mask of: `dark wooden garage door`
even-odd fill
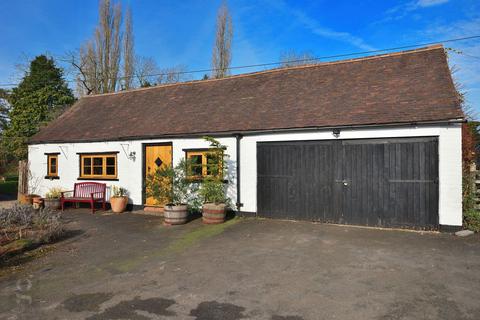
[[[375,226],[403,227],[433,229],[438,228],[438,147],[437,138],[404,138],[400,139],[332,140],[326,141],[280,142],[257,143],[257,205],[258,215],[266,217],[329,222],[334,223]]]

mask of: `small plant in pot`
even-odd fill
[[[124,212],[127,206],[128,202],[127,190],[124,188],[116,186],[112,186],[112,193],[110,199],[111,210],[115,213],[120,213]]]
[[[208,137],[203,138],[210,143],[210,152],[207,161],[208,171],[209,175],[204,178],[200,186],[199,193],[203,201],[202,212],[202,222],[206,224],[213,224],[224,223],[226,215],[226,210],[229,200],[226,194],[226,185],[224,182],[225,173],[227,172],[226,161],[225,161],[228,156],[224,151],[227,148],[214,138]]]
[[[44,203],[44,204],[46,208],[55,209],[60,209],[60,200],[63,189],[56,187],[49,189],[45,196]]]
[[[159,203],[166,203],[164,206],[164,223],[167,225],[176,225],[185,224],[188,220],[188,204],[194,195],[195,191],[194,187],[190,185],[186,175],[187,167],[186,161],[183,160],[174,167],[170,166],[166,166],[159,168],[153,173],[148,175],[146,181],[146,195],[153,198]]]

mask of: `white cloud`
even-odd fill
[[[316,20],[312,18],[302,11],[291,7],[284,1],[280,0],[276,0],[272,1],[269,1],[270,7],[278,10],[285,14],[293,16],[297,22],[314,34],[322,37],[340,41],[350,44],[364,50],[371,51],[376,49],[361,38],[350,33],[336,30],[326,27],[322,25]]]
[[[450,0],[418,0],[417,5],[419,7],[429,7],[446,3]]]
[[[377,24],[392,21],[399,20],[405,17],[410,13],[419,9],[427,8],[447,3],[450,0],[415,0],[417,1],[412,1],[401,4],[396,6],[389,9],[385,13],[385,17],[382,19],[373,23],[373,24]]]
[[[332,39],[337,40],[348,43],[364,50],[375,50],[375,48],[366,43],[362,38],[353,35],[347,32],[333,30],[329,28],[322,26],[315,20],[306,15],[304,12],[297,10],[293,10],[292,13],[297,19],[297,20],[313,33],[319,36]]]

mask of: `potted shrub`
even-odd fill
[[[168,166],[159,168],[153,173],[148,175],[146,181],[146,193],[148,197],[152,197],[159,203],[166,203],[164,206],[164,223],[167,225],[176,225],[185,224],[188,219],[188,204],[195,192],[193,187],[189,183],[186,172],[187,170],[187,166],[185,160],[182,160],[176,167]]]
[[[211,153],[209,155],[207,163],[210,175],[204,178],[200,186],[199,193],[203,201],[202,212],[202,221],[206,224],[213,224],[224,223],[226,215],[226,210],[229,200],[226,195],[225,174],[227,172],[226,161],[225,161],[228,156],[224,152],[226,147],[220,144],[220,142],[213,138],[209,137],[203,137],[206,141],[210,142]]]
[[[45,196],[44,203],[44,204],[46,208],[55,209],[60,209],[60,202],[61,194],[63,191],[63,189],[56,187],[49,189]]]
[[[128,203],[128,201],[127,190],[124,188],[116,186],[112,186],[111,193],[110,201],[111,209],[114,213],[120,213],[124,212]]]

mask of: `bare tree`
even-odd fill
[[[118,84],[121,59],[123,35],[121,30],[122,22],[122,12],[121,5],[108,0],[100,0],[99,5],[99,20],[92,39],[83,44],[77,53],[68,53],[66,59],[76,71],[77,75],[77,84],[81,87],[76,90],[85,94],[114,92],[117,88]],[[133,52],[133,38],[130,37],[129,43]],[[130,16],[130,32],[130,36],[132,25]]]
[[[150,57],[137,56],[135,59],[135,77],[138,83],[138,87],[149,87],[155,84],[152,81],[152,75],[159,73],[159,69],[154,59]]]
[[[99,15],[100,13],[99,22],[95,32],[95,47],[101,72],[101,89],[103,93],[108,92],[114,92],[117,86],[119,67],[120,67],[121,49],[122,36],[120,28],[122,21],[122,13],[120,3],[113,3],[109,0],[100,0]]]
[[[229,74],[229,68],[231,61],[231,44],[233,36],[232,21],[226,2],[223,2],[217,13],[216,36],[212,56],[212,78],[223,78]]]
[[[189,80],[185,73],[187,69],[185,65],[178,65],[173,67],[162,69],[161,68],[160,73],[157,79],[157,84],[169,84],[176,83]]]
[[[281,68],[297,66],[306,65],[316,64],[317,62],[314,55],[310,52],[307,51],[303,52],[297,52],[293,50],[289,50],[289,51],[282,52],[280,56],[280,62],[281,62],[280,66]]]
[[[155,60],[151,57],[147,57],[137,56],[135,60],[135,77],[139,87],[148,87],[163,84],[170,84],[189,80],[189,78],[186,74],[187,67],[183,65],[178,65],[173,67],[165,68],[159,68]]]
[[[134,65],[134,47],[133,26],[132,15],[130,7],[126,10],[125,21],[124,47],[123,76],[123,86],[126,91],[131,88],[133,83]]]
[[[102,91],[101,84],[101,78],[102,76],[100,66],[97,60],[97,53],[93,41],[86,41],[81,47],[78,52],[68,52],[63,60],[70,64],[76,74],[76,91],[79,96],[101,93]]]

